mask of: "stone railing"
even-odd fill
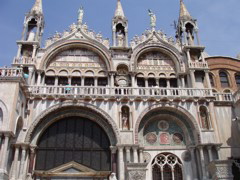
[[[186,98],[201,97],[207,97],[212,96],[212,92],[211,89],[204,89],[182,88],[147,88],[117,87],[98,87],[76,86],[48,86],[44,85],[46,86],[28,86],[28,88],[29,92],[33,95],[42,96],[76,96],[91,96],[114,97],[144,97],[148,98],[151,97],[162,98],[167,97],[178,98],[183,98],[188,99]]]
[[[237,102],[240,98],[240,87],[233,95],[235,102]]]
[[[189,68],[208,68],[208,64],[205,62],[189,62]]]
[[[1,68],[0,66],[0,76],[1,78],[6,77],[23,77],[23,72],[21,68],[6,68],[8,67]]]
[[[233,102],[234,100],[232,93],[213,93],[214,97],[216,97],[216,101],[220,101]]]
[[[13,64],[35,64],[36,60],[35,58],[29,57],[18,57],[20,58],[15,57],[13,61]]]

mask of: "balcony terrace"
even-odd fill
[[[115,99],[140,99],[138,100],[144,99],[148,100],[152,99],[159,100],[169,99],[178,100],[184,99],[184,100],[208,98],[214,98],[212,94],[212,89],[204,89],[182,88],[164,88],[148,87],[150,88],[139,87],[135,88],[131,87],[104,87],[82,86],[48,86],[28,86],[28,90],[32,97],[41,98],[41,97],[50,98],[69,98],[67,99],[76,98],[89,98],[110,99],[108,98]]]
[[[13,61],[13,65],[34,65],[36,63],[36,59],[31,57],[18,57],[20,58],[15,57]]]

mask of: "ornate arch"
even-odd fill
[[[120,136],[117,125],[116,124],[110,116],[104,111],[97,107],[87,103],[60,103],[58,104],[53,106],[47,109],[40,114],[35,120],[30,127],[25,137],[25,141],[26,143],[30,143],[34,145],[36,144],[38,139],[45,129],[51,125],[53,123],[65,117],[75,116],[79,116],[87,118],[95,122],[103,128],[106,132],[110,140],[111,145],[115,145],[120,142]]]
[[[185,109],[182,107],[175,104],[176,105],[173,105],[160,103],[158,104],[154,104],[145,109],[139,116],[135,125],[135,143],[138,144],[139,142],[139,138],[138,134],[141,122],[143,121],[146,116],[147,115],[153,112],[160,111],[166,111],[171,112],[183,117],[187,122],[192,129],[193,129],[194,134],[194,139],[197,143],[201,143],[200,129],[198,123],[194,117]]]
[[[144,54],[143,53],[155,50],[163,53],[168,55],[173,61],[175,65],[176,71],[179,72],[180,72],[180,60],[181,56],[179,52],[177,50],[173,50],[169,47],[168,47],[164,44],[159,43],[156,43],[152,44],[146,44],[148,45],[143,44],[143,45],[136,48],[133,53],[131,59],[131,64],[133,65],[132,69],[135,71],[136,71],[137,63],[138,58],[139,60],[140,55]]]
[[[7,106],[6,106],[4,102],[0,100],[0,108],[2,111],[2,127],[0,127],[0,129],[4,130],[2,129],[5,128],[6,128],[7,124],[6,123],[9,118],[7,117],[9,117],[8,112]]]
[[[79,39],[77,40],[68,40],[57,43],[47,49],[47,51],[43,57],[39,66],[40,69],[46,69],[47,66],[50,62],[53,57],[57,54],[67,49],[79,47],[84,47],[89,49],[95,52],[103,59],[106,64],[107,69],[110,71],[113,69],[113,65],[112,65],[110,53],[109,53],[107,48],[103,47],[104,46],[98,43],[93,43],[88,40],[83,39]]]

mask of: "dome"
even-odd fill
[[[240,53],[237,54],[237,59],[239,59],[240,61]]]

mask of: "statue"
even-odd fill
[[[128,130],[129,128],[129,108],[127,107],[122,107],[122,127],[124,130]]]
[[[110,174],[109,179],[110,180],[117,180],[116,176],[116,172],[115,174],[114,172]]]
[[[193,37],[190,31],[188,29],[187,35],[188,45],[194,45],[194,42]]]
[[[83,18],[84,12],[84,10],[82,6],[81,6],[79,10],[78,11],[78,25],[82,25]]]
[[[150,20],[150,24],[153,30],[156,26],[156,16],[149,8],[148,12],[149,11]]]

